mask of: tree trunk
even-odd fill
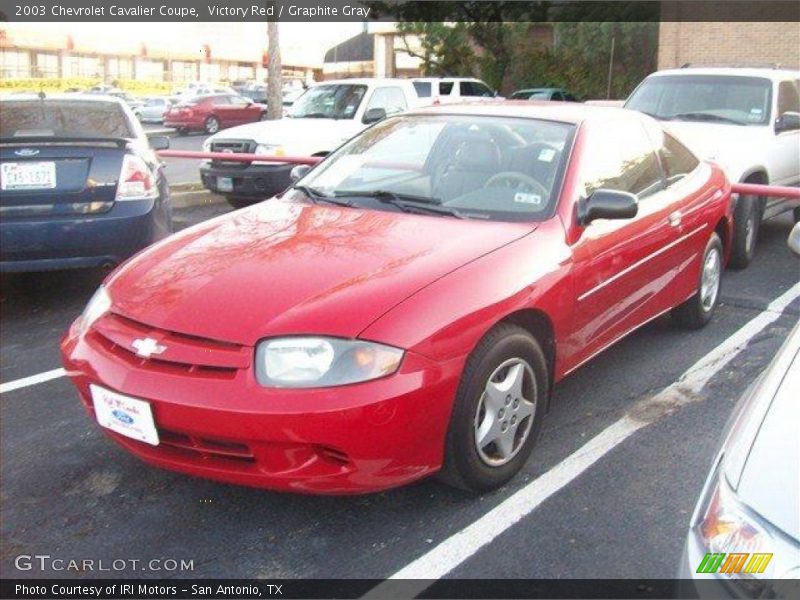
[[[268,21],[267,26],[269,64],[268,69],[267,92],[268,103],[267,118],[271,120],[281,118],[283,105],[282,96],[281,58],[279,42],[278,21]]]

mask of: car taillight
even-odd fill
[[[152,199],[158,197],[158,189],[154,175],[143,159],[136,155],[126,154],[123,160],[116,196],[116,200],[144,199]]]

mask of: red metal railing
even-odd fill
[[[758,196],[767,196],[782,197],[796,199],[800,199],[800,188],[796,187],[767,185],[746,183],[734,183],[731,187],[733,193]]]
[[[217,160],[229,162],[263,162],[282,163],[304,165],[315,165],[321,161],[324,157],[273,156],[242,153],[207,152],[170,150],[157,151],[159,156],[167,158],[185,158],[196,159]]]
[[[239,153],[206,152],[171,150],[163,150],[158,152],[161,157],[215,160],[230,162],[261,162],[282,163],[304,165],[317,165],[324,157],[277,156]],[[747,183],[734,183],[731,187],[733,193],[748,195],[778,197],[796,199],[800,199],[800,187],[778,186]]]

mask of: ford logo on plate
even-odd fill
[[[30,157],[38,155],[40,151],[34,148],[22,148],[14,151],[15,155],[22,157]]]
[[[122,410],[117,409],[112,412],[112,414],[116,419],[125,424],[128,425],[132,424],[134,420],[132,417]]]

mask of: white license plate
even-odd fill
[[[91,383],[90,388],[97,420],[100,425],[125,436],[153,445],[159,445],[159,438],[153,417],[151,407],[148,402],[120,394],[95,385]]]
[[[233,179],[229,177],[217,177],[217,187],[219,191],[224,192],[233,192]]]
[[[23,190],[54,189],[56,185],[56,167],[53,161],[40,161],[38,162],[12,162],[2,163],[0,175],[0,190]]]

